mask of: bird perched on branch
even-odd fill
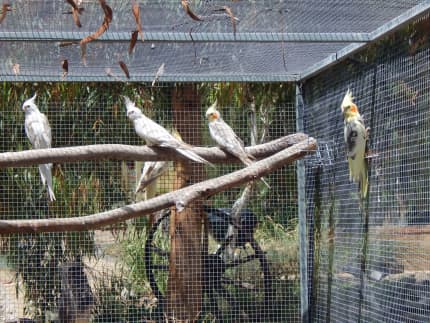
[[[348,89],[341,104],[341,109],[344,119],[344,137],[346,145],[348,162],[349,166],[350,180],[359,183],[360,190],[362,198],[365,198],[367,194],[368,184],[368,171],[367,162],[365,158],[366,149],[366,145],[368,137],[368,129],[365,127],[364,122],[358,110],[357,106],[353,101],[352,92]]]
[[[146,195],[147,199],[154,197],[156,192],[157,187],[157,183],[158,178],[162,176],[168,169],[169,165],[169,161],[148,161],[144,163],[141,175],[136,187],[136,193],[146,191]],[[174,137],[181,142],[183,142],[182,138],[178,131],[173,128],[171,132]]]
[[[148,146],[155,146],[172,149],[189,159],[196,162],[212,165],[211,163],[190,150],[192,146],[178,140],[163,127],[144,115],[140,109],[136,107],[134,103],[127,96],[123,96],[126,105],[128,118],[133,122],[136,133],[145,140]]]
[[[153,185],[160,176],[165,173],[168,168],[168,161],[146,161],[144,165],[141,176],[137,185],[136,189],[136,193],[141,192],[146,189],[147,194],[150,198],[155,196],[156,185]]]
[[[220,112],[216,109],[217,101],[207,109],[206,113],[206,117],[208,120],[209,131],[212,138],[217,144],[221,149],[238,158],[241,162],[247,166],[251,165],[255,160],[254,156],[251,155],[246,152],[243,141],[239,138],[233,130],[222,118]],[[263,179],[261,179],[265,184],[266,186],[270,188],[269,184]]]
[[[34,94],[34,96],[23,103],[22,108],[25,114],[25,132],[34,149],[51,148],[51,143],[52,139],[51,134],[51,129],[47,117],[42,113],[39,110],[35,103],[35,101],[37,94]],[[44,164],[39,165],[39,171],[43,185],[47,185],[49,197],[51,201],[55,201],[55,195],[53,189],[51,167],[52,169],[52,163]]]

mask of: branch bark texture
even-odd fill
[[[101,144],[95,145],[42,149],[0,153],[0,168],[13,167],[21,167],[47,163],[58,163],[77,162],[87,160],[132,160],[137,161],[186,160],[180,155],[171,150],[155,147],[112,144]],[[258,159],[264,158],[290,146],[306,139],[307,135],[300,133],[289,135],[267,143],[246,148],[247,151]],[[216,147],[207,148],[203,147],[195,147],[191,150],[212,163],[240,163],[239,160]]]
[[[249,166],[229,174],[216,178],[208,180],[171,192],[159,196],[151,199],[108,211],[86,216],[66,218],[31,220],[0,220],[0,234],[25,233],[79,231],[92,230],[140,216],[148,215],[152,213],[175,205],[179,209],[186,207],[191,202],[200,198],[206,198],[210,196],[233,187],[255,180],[299,159],[310,153],[316,149],[317,143],[315,139],[302,134],[300,135],[303,140],[288,148],[282,150],[271,156],[256,162]],[[270,142],[267,147],[273,147]],[[215,160],[208,157],[209,160],[214,161]],[[44,162],[50,161],[44,158]],[[206,155],[201,154],[205,159]]]

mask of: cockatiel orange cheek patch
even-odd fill
[[[351,112],[355,113],[358,112],[357,106],[355,105],[351,105],[350,109],[350,113]]]

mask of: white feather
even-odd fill
[[[145,162],[143,170],[139,181],[137,185],[136,192],[136,193],[142,191],[151,184],[167,170],[168,166],[168,162],[166,161],[148,161],[146,162]]]

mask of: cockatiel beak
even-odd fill
[[[215,101],[215,103],[210,107],[208,109],[205,114],[207,119],[211,122],[220,118],[220,114],[218,110],[216,109],[217,101]]]

